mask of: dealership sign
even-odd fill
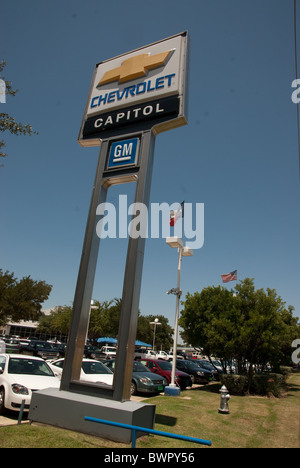
[[[82,146],[98,146],[102,139],[116,135],[151,129],[157,134],[163,131],[187,124],[185,90],[186,77],[188,69],[188,35],[183,33],[97,64],[95,68],[78,140]]]

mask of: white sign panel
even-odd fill
[[[184,116],[184,97],[187,68],[187,45],[188,41],[187,32],[163,40],[153,44],[100,63],[96,65],[92,81],[79,137],[79,142],[84,146],[91,146],[100,142],[102,134],[107,135],[108,131],[124,126],[124,133],[128,131],[128,126],[143,121],[157,120],[157,125],[170,120],[174,120],[174,125],[159,130],[161,131],[187,123]],[[167,98],[174,98],[170,100],[161,101]]]

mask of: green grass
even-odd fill
[[[211,383],[207,386],[181,392],[181,397],[168,397],[162,396],[146,399],[147,403],[156,404],[156,420],[155,429],[162,431],[210,440],[214,448],[300,448],[300,374],[292,374],[289,379],[289,387],[286,397],[278,399],[254,396],[245,397],[241,396],[232,396],[229,404],[230,414],[226,415],[218,413],[220,398],[219,392],[220,384]],[[118,448],[126,448],[131,446],[103,440],[99,438],[52,427],[26,423],[19,425],[0,427],[0,448]],[[187,442],[156,436],[144,436],[137,440],[137,448],[194,448],[206,447]]]

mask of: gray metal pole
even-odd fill
[[[179,309],[179,304],[181,295],[180,292],[181,267],[182,255],[182,247],[178,247],[178,260],[177,283],[176,306],[175,321],[174,334],[173,355],[171,381],[170,387],[176,387],[175,380],[176,367],[177,347],[178,331]]]
[[[139,301],[141,284],[145,242],[145,237],[134,238],[130,236],[127,255],[123,287],[122,303],[118,339],[118,348],[114,376],[114,395],[113,399],[119,401],[125,401],[130,399],[130,391],[132,376],[135,346],[137,326]],[[135,198],[135,203],[143,203],[148,208],[149,204],[155,140],[155,134],[151,131],[143,132],[141,144],[140,167],[137,183]]]
[[[100,240],[96,232],[96,211],[98,204],[105,203],[108,189],[102,186],[102,174],[105,167],[106,157],[108,146],[108,141],[104,140],[101,144],[96,173],[92,194],[83,247],[82,254],[74,300],[72,317],[61,383],[61,390],[69,390],[71,380],[80,380],[81,367],[84,349],[88,328],[91,301]]]

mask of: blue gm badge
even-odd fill
[[[138,158],[139,142],[139,138],[131,138],[133,139],[128,139],[120,141],[114,142],[112,143],[110,148],[107,166],[107,170],[118,169],[124,168],[129,166],[133,166],[137,165]]]

